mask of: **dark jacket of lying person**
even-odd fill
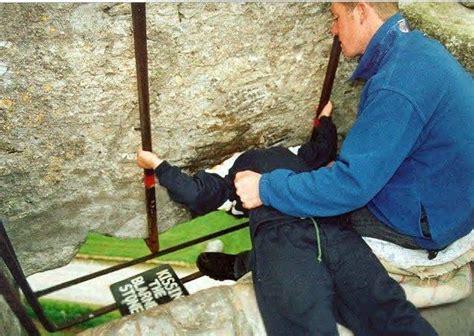
[[[230,169],[228,175],[223,178],[219,175],[202,171],[197,172],[193,177],[184,173],[177,167],[163,161],[155,170],[160,185],[166,188],[172,200],[188,207],[197,215],[202,215],[215,210],[227,201],[236,201],[236,209],[247,214],[248,210],[244,209],[236,193],[233,181],[236,173],[251,168],[261,173],[268,172],[278,168],[286,168],[301,172],[313,170],[325,165],[331,161],[335,160],[337,147],[337,137],[336,128],[330,117],[321,117],[319,121],[318,130],[316,138],[300,147],[297,156],[284,147],[273,147],[265,149],[254,149],[245,152],[237,158],[234,164]]]

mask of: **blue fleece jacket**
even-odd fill
[[[408,31],[406,23],[399,13],[386,21],[371,40],[352,77],[366,81],[360,100],[357,119],[345,140],[338,158],[332,167],[298,174],[288,170],[276,170],[262,176],[259,186],[262,202],[287,214],[295,216],[332,216],[348,212],[366,205],[379,220],[401,233],[414,237],[421,247],[429,249],[442,248],[471,231],[474,224],[474,80],[448,52],[442,45],[417,31]],[[422,232],[420,222],[428,220],[429,231]]]

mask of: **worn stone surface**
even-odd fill
[[[88,330],[80,334],[85,336],[100,335],[222,335],[264,335],[263,325],[256,304],[252,286],[247,284],[231,287],[225,286],[204,290],[185,298],[179,299],[168,304],[157,307],[141,313],[129,316],[94,329]]]
[[[0,216],[8,221],[7,228],[27,274],[66,264],[91,230],[120,237],[144,237],[146,230],[144,198],[140,171],[135,165],[135,151],[140,142],[140,135],[133,129],[139,125],[130,8],[128,4],[26,4],[0,4],[0,130]],[[309,3],[278,4],[272,3],[151,3],[147,5],[151,115],[154,148],[163,157],[191,171],[217,163],[234,152],[257,146],[292,145],[303,142],[310,132],[313,109],[318,101],[332,38],[328,31],[330,17],[327,4]],[[336,106],[335,117],[342,138],[346,134],[354,118],[360,86],[351,86],[347,80],[356,63],[343,60],[338,71],[333,98]],[[158,198],[159,227],[163,230],[190,217],[184,209],[170,203],[162,189]],[[464,40],[469,18],[468,9],[458,4],[442,4],[439,11],[429,6],[430,22],[436,22],[434,11],[444,20],[459,20],[459,36]],[[467,15],[465,19],[444,17],[449,5]],[[423,28],[421,14],[414,5],[407,13]],[[472,47],[459,55],[462,62],[472,60]],[[454,31],[446,29],[452,36],[448,47],[458,51]]]
[[[141,313],[129,316],[81,333],[82,336],[114,335],[194,335],[211,336],[230,335],[241,336],[266,335],[265,330],[257,305],[252,283],[246,281],[236,285],[215,287],[198,292],[189,297],[184,297],[164,305],[156,307]],[[349,336],[353,334],[342,326],[338,326],[339,334],[343,336]]]
[[[9,221],[8,230],[27,274],[67,263],[90,230],[122,237],[144,237],[146,228],[141,173],[134,163],[135,152],[141,138],[134,129],[139,123],[137,104],[130,6],[126,4],[1,4],[2,35],[0,39],[2,92],[1,101],[0,170],[2,202],[0,215]],[[156,151],[173,162],[191,170],[212,165],[234,152],[251,147],[277,144],[292,145],[303,141],[310,131],[313,108],[318,99],[331,40],[326,27],[330,17],[324,4],[214,4],[147,4],[150,91],[153,142]],[[158,198],[159,227],[163,230],[190,217],[183,209],[167,203],[165,191]],[[354,98],[348,86],[347,92],[343,91],[338,97]]]

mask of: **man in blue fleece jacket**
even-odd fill
[[[377,5],[369,3],[333,3],[331,8],[334,18],[332,32],[339,37],[345,57],[362,56],[351,78],[365,80],[365,85],[361,95],[357,118],[343,145],[339,156],[334,165],[309,172],[299,173],[280,169],[262,175],[249,171],[237,174],[235,182],[237,192],[246,208],[254,208],[264,204],[294,216],[333,216],[349,212],[356,218],[363,214],[373,224],[354,228],[361,234],[395,242],[406,241],[402,246],[437,251],[472,231],[474,223],[474,82],[472,76],[437,42],[416,31],[410,31],[406,22],[398,12],[386,19],[374,9]]]

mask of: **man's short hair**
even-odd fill
[[[371,6],[382,21],[386,21],[386,20],[397,12],[399,11],[399,7],[398,2],[367,2],[367,4]],[[356,7],[357,3],[358,2],[342,2],[342,3],[346,8],[348,10],[352,10]]]

